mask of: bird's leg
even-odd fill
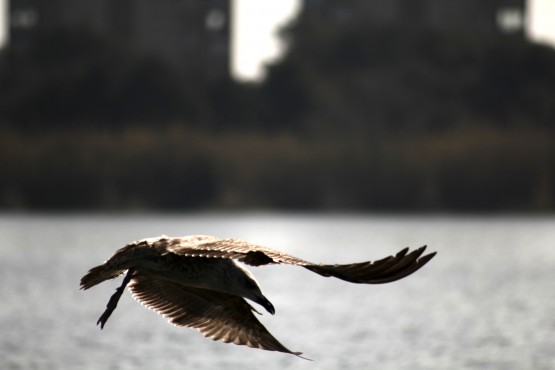
[[[117,304],[126,286],[130,281],[132,275],[134,271],[133,269],[129,269],[120,287],[117,288],[115,293],[111,297],[106,307],[106,309],[97,322],[97,325],[100,324],[102,329],[110,316],[117,306]]]

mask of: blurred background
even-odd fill
[[[550,20],[555,14],[552,2],[537,0],[383,0],[339,2],[324,0],[268,2],[231,1],[61,0],[52,1],[14,0],[3,2],[3,45],[0,56],[0,209],[178,210],[183,209],[280,209],[466,211],[546,211],[555,207],[554,119],[555,115],[555,52],[549,44]]]
[[[555,369],[555,216],[555,0],[0,0],[0,334],[0,368],[5,369],[258,369],[263,362],[265,369]],[[385,286],[362,286],[319,277],[289,266],[252,269],[278,314],[258,317],[280,342],[316,361],[311,363],[291,356],[212,342],[192,330],[175,328],[125,295],[103,332],[94,325],[119,281],[111,281],[85,292],[79,291],[79,278],[129,241],[160,235],[204,234],[238,238],[279,249],[314,262],[339,263],[381,259],[407,246],[415,248],[425,244],[439,255],[413,276]]]

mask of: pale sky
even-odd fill
[[[278,58],[283,47],[276,36],[280,27],[288,22],[300,9],[300,0],[268,0],[264,1],[258,0],[233,0],[232,4],[235,21],[235,25],[232,31],[232,38],[234,54],[232,58],[232,74],[241,79],[251,80],[262,78],[264,69],[263,65]]]
[[[6,22],[7,0],[0,0],[0,46],[3,46],[6,40],[7,32],[6,28],[7,26]]]
[[[543,42],[555,46],[555,0],[527,0],[528,16],[527,32],[530,38],[536,41]]]
[[[234,54],[232,58],[232,72],[234,76],[247,80],[260,79],[264,74],[264,64],[272,61],[279,57],[283,47],[276,36],[277,30],[299,11],[301,0],[232,0],[233,12],[235,19],[235,26],[232,32]],[[555,0],[528,0],[527,7],[528,14],[527,25],[527,33],[531,39],[555,46]],[[0,0],[0,45],[4,44],[7,36],[6,13],[7,0]]]

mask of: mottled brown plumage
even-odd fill
[[[272,336],[253,314],[256,310],[246,302],[244,297],[261,305],[270,313],[274,314],[274,307],[264,296],[251,273],[235,261],[254,266],[270,264],[285,264],[298,265],[323,276],[332,276],[349,282],[367,284],[378,284],[390,282],[406,277],[420,268],[434,256],[435,252],[423,256],[426,245],[411,252],[406,248],[396,254],[374,262],[328,265],[311,263],[279,251],[236,239],[220,239],[209,236],[196,235],[184,237],[168,237],[164,236],[137,241],[120,249],[108,260],[101,265],[93,268],[81,279],[81,289],[86,289],[127,272],[123,283],[111,298],[104,313],[97,322],[103,327],[114,310],[125,287],[128,283],[133,297],[147,307],[163,315],[173,324],[194,328],[207,337],[225,342],[246,345],[251,347],[294,354],[300,356],[300,352],[290,351]]]

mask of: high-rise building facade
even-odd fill
[[[209,77],[218,77],[229,74],[230,46],[230,0],[49,0],[10,0],[9,5],[10,26],[8,40],[9,47],[16,51],[22,49],[35,37],[41,33],[62,29],[69,31],[78,29],[92,32],[134,52],[157,57],[179,72],[189,72],[202,73]]]
[[[399,26],[417,28],[425,28],[445,32],[474,33],[485,36],[503,33],[524,34],[525,18],[525,0],[354,0],[346,1],[324,0],[304,0],[303,16],[310,18],[314,21],[333,22],[342,22],[365,21],[372,24],[384,26]]]

